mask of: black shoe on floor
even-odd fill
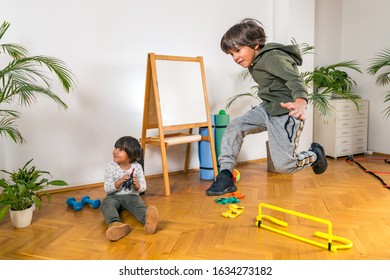
[[[311,146],[311,148],[309,150],[317,154],[317,160],[311,165],[315,174],[320,174],[324,173],[327,168],[327,161],[324,149],[320,144],[316,143],[312,143]]]
[[[233,177],[232,173],[228,170],[222,170],[217,176],[209,189],[206,190],[206,195],[209,196],[215,196],[237,191],[237,187],[234,184]]]

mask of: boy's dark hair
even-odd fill
[[[262,23],[257,20],[250,18],[246,18],[241,21],[230,28],[223,36],[221,40],[221,48],[225,53],[229,54],[230,51],[236,51],[239,47],[246,46],[253,48],[257,45],[261,48],[263,48],[266,41],[266,37],[265,32],[263,28]]]
[[[137,162],[142,161],[143,163],[143,151],[140,144],[138,140],[133,137],[129,136],[123,136],[117,140],[114,146],[116,148],[118,148],[124,150],[128,156],[130,163],[137,161]]]

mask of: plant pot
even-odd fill
[[[34,205],[29,208],[28,209],[15,211],[10,209],[9,210],[11,221],[14,227],[17,228],[22,228],[26,227],[30,225],[32,220],[33,212],[35,209],[35,205]]]

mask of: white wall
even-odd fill
[[[337,0],[316,0],[316,30],[315,43],[317,54],[315,58],[315,66],[324,65],[346,60],[357,59],[365,72],[369,64],[369,60],[379,51],[386,48],[390,48],[390,37],[388,36],[390,23],[388,12],[390,8],[390,2],[385,0],[345,0],[341,1]],[[384,104],[384,99],[385,93],[389,91],[390,87],[380,88],[376,86],[374,77],[370,76],[365,73],[361,75],[355,72],[350,72],[351,76],[355,79],[358,85],[355,91],[364,98],[369,100],[369,126],[368,149],[375,152],[390,154],[390,146],[387,141],[390,137],[390,119],[384,118],[383,110],[390,105],[389,103]]]
[[[342,1],[338,0],[316,0],[315,25],[315,61],[315,65],[326,65],[340,61],[341,57],[340,51],[342,35]]]
[[[383,0],[357,1],[345,0],[343,8],[343,40],[341,52],[343,59],[349,59],[356,56],[362,63],[365,69],[368,67],[370,59],[381,50],[390,48],[390,41],[389,32],[390,20],[388,13],[390,6],[390,2]],[[369,138],[368,145],[370,150],[381,153],[390,154],[390,146],[388,140],[390,137],[390,119],[385,119],[383,110],[390,105],[389,101],[384,105],[384,97],[386,92],[389,92],[390,86],[380,88],[375,85],[375,78],[366,74],[367,75],[359,75],[356,79],[359,86],[358,91],[363,98],[370,100],[369,127]],[[358,21],[357,18],[364,19]]]
[[[147,52],[163,54],[204,57],[211,113],[216,113],[225,106],[225,102],[230,96],[248,90],[239,77],[242,68],[232,62],[231,58],[219,49],[220,38],[227,29],[244,17],[254,17],[263,22],[270,41],[289,42],[293,36],[299,42],[314,43],[314,0],[261,0],[248,0],[241,2],[226,0],[201,0],[193,1],[171,0],[164,1],[152,0],[137,1],[125,0],[70,0],[66,1],[42,0],[11,0],[1,4],[0,19],[12,23],[3,41],[19,43],[27,47],[31,55],[48,55],[58,57],[67,63],[78,78],[77,88],[68,95],[59,94],[69,106],[68,111],[61,111],[50,101],[41,98],[32,108],[18,108],[23,114],[17,125],[28,143],[23,145],[17,145],[2,136],[0,147],[0,169],[16,169],[32,157],[39,168],[50,171],[54,178],[66,180],[71,186],[102,182],[107,162],[111,160],[111,153],[115,140],[124,135],[141,136]],[[247,137],[238,161],[265,158],[265,147],[266,133]],[[158,148],[147,147],[146,175],[161,173],[161,160]],[[184,146],[176,146],[168,149],[168,164],[171,171],[182,169]],[[229,113],[233,118],[250,109],[250,100],[239,103]],[[309,120],[301,144],[301,148],[307,148],[311,140],[312,124]],[[195,144],[194,146],[190,168],[199,167]],[[304,67],[312,67],[312,58],[307,58]],[[62,92],[57,85],[56,92]]]

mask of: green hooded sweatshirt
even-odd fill
[[[259,54],[248,68],[253,78],[258,85],[258,96],[262,101],[268,114],[273,116],[285,114],[290,111],[280,106],[280,102],[294,102],[295,99],[299,98],[308,99],[308,93],[306,85],[299,73],[298,66],[302,65],[302,57],[297,45],[284,45],[276,43],[267,43],[261,50]]]

